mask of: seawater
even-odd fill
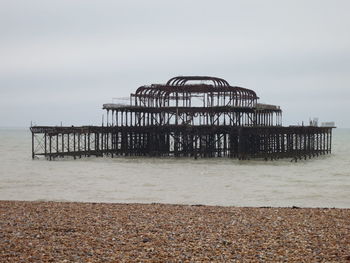
[[[60,159],[56,161],[48,161],[44,159],[31,160],[31,134],[29,129],[9,129],[1,128],[0,133],[0,200],[68,201],[132,203],[153,203],[196,204],[232,206],[264,206],[283,207],[290,206],[313,207],[327,207],[350,208],[350,129],[335,129],[333,133],[333,154],[303,161],[293,162],[288,159],[273,161],[243,161],[221,158],[212,159],[168,158],[139,158],[132,157],[105,158]]]

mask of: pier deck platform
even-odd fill
[[[117,156],[163,156],[186,157],[225,157],[242,159],[261,158],[265,159],[294,158],[309,158],[320,155],[331,153],[332,127],[297,126],[281,127],[233,127],[229,125],[212,126],[208,125],[197,126],[185,125],[157,125],[144,127],[138,126],[131,127],[113,126],[108,127],[98,126],[63,127],[59,126],[34,126],[30,128],[32,135],[32,159],[42,156],[50,160],[60,157],[69,157],[80,158],[84,156],[99,156],[108,155],[112,157]]]

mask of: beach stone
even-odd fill
[[[230,262],[234,261],[251,262],[345,262],[350,260],[350,234],[349,227],[350,209],[296,208],[272,208],[199,206],[152,204],[118,204],[92,203],[42,202],[0,201],[0,261],[7,262],[201,262]]]

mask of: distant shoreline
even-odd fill
[[[0,258],[6,262],[31,261],[77,262],[96,261],[116,262],[123,261],[161,262],[168,261],[212,261],[217,262],[237,260],[244,261],[344,261],[350,260],[349,240],[350,236],[348,221],[350,217],[350,209],[328,208],[275,208],[231,207],[195,205],[132,204],[20,201],[0,201]]]

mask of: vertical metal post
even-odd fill
[[[32,159],[34,159],[35,155],[34,141],[35,139],[34,133],[32,130]]]
[[[47,155],[47,134],[45,131],[44,136],[44,152],[46,158]]]
[[[61,136],[61,150],[63,154],[64,152],[64,133],[62,133]],[[62,156],[63,158],[63,155]]]
[[[52,152],[52,144],[51,135],[49,135],[49,155],[50,153],[49,159],[52,160],[52,154],[51,156]]]
[[[57,132],[56,139],[56,152],[58,155],[59,151],[59,135]]]
[[[76,140],[75,136],[76,138],[75,134],[76,135],[74,130],[73,135],[73,150],[74,154],[73,152],[74,158],[75,160],[76,158]]]

